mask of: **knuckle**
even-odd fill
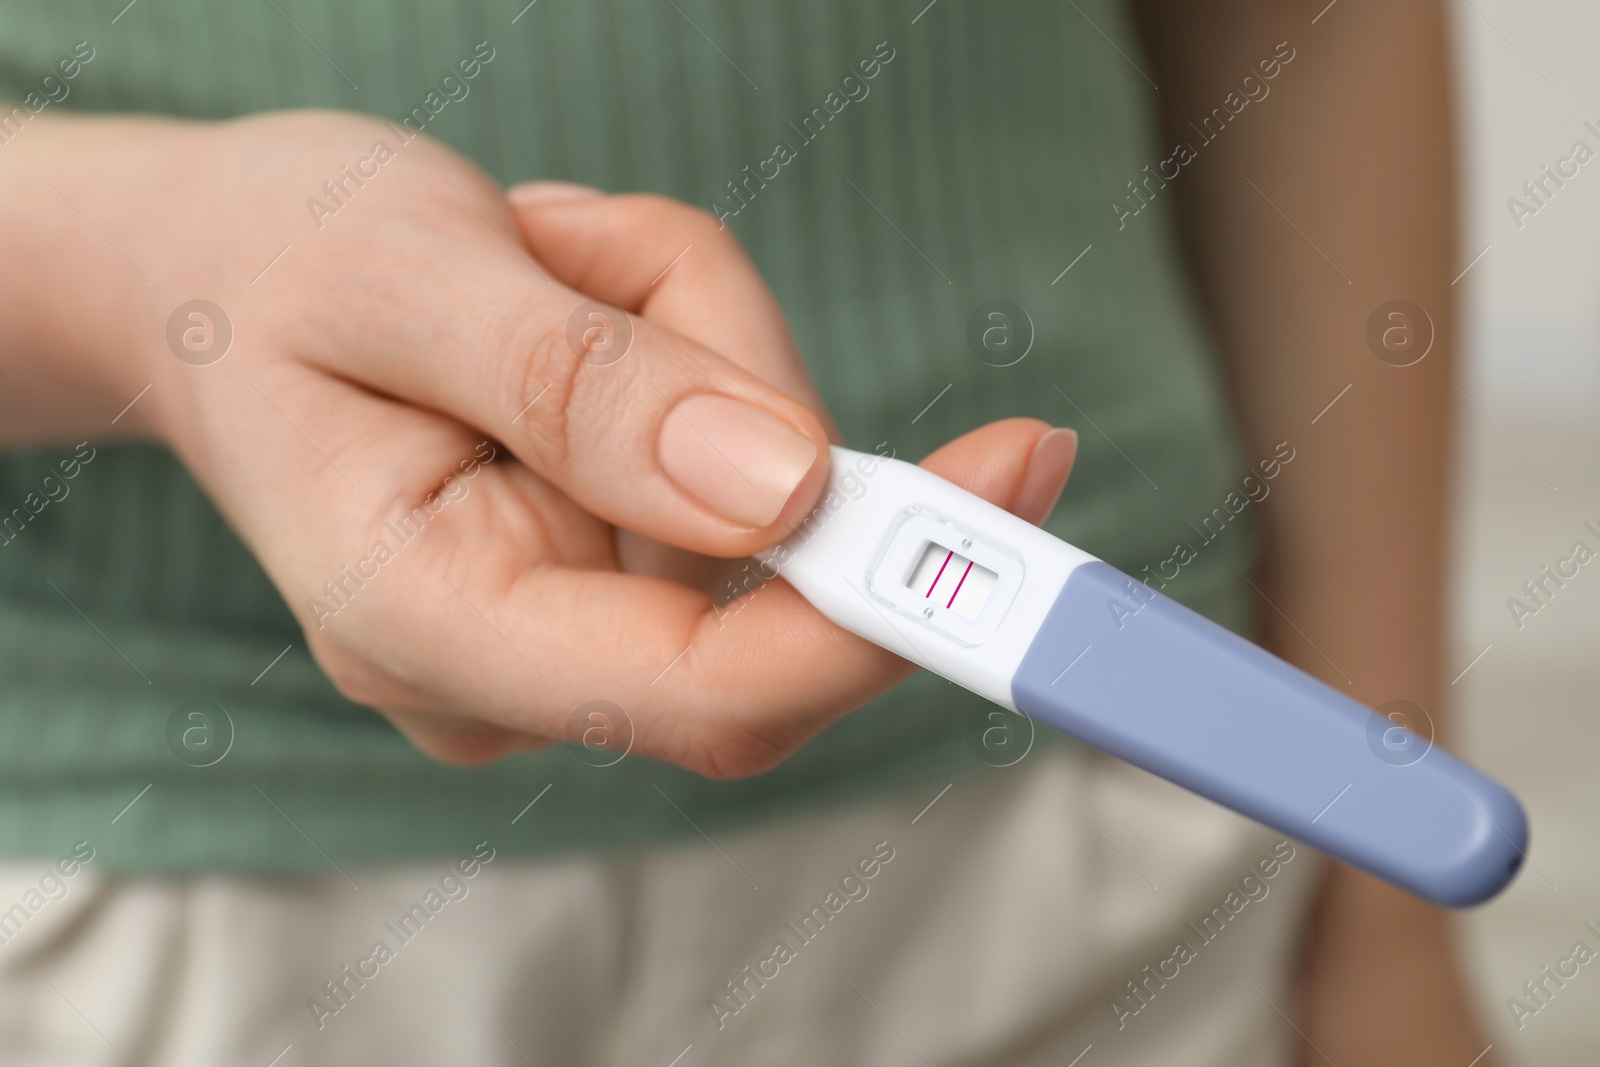
[[[704,246],[710,251],[736,252],[742,255],[742,245],[732,231],[712,213],[694,205],[685,202],[651,194],[641,194],[638,199],[644,212],[677,232],[683,240],[692,242],[698,247]]]
[[[786,759],[791,750],[744,724],[722,721],[711,721],[696,726],[691,736],[688,758],[682,761],[686,767],[712,780],[724,781],[757,776],[773,769]]]
[[[521,451],[532,450],[534,459],[563,464],[570,454],[570,434],[580,369],[585,365],[570,350],[565,321],[557,319],[534,324],[519,322],[508,328],[505,342],[490,346],[491,358],[497,358],[504,369],[502,392],[507,398],[506,421],[517,419],[515,439]],[[529,407],[537,398],[537,408]]]
[[[392,707],[402,704],[401,687],[383,672],[365,659],[335,643],[324,640],[311,642],[310,649],[321,670],[341,695],[352,702],[366,707],[387,706]]]

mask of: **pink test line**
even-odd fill
[[[930,598],[951,558],[953,557],[953,550],[949,550],[947,554],[946,560],[942,563],[938,573],[925,596],[925,598]]]
[[[969,560],[967,567],[957,584],[956,588],[947,603],[947,610],[951,607],[965,580],[973,566],[973,562]]]

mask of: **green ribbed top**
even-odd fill
[[[1243,475],[1204,327],[1183,274],[1164,200],[1119,232],[1108,203],[1156,152],[1149,87],[1124,56],[1140,55],[1126,12],[1110,0],[987,3],[859,0],[538,0],[278,0],[262,3],[0,0],[0,98],[23,100],[80,40],[95,50],[58,107],[212,117],[304,106],[359,110],[400,121],[484,41],[495,51],[464,97],[438,109],[425,128],[504,182],[546,177],[669,195],[727,213],[739,205],[727,183],[763,173],[729,221],[780,300],[848,445],[869,450],[885,439],[912,458],[989,419],[1027,414],[1081,429],[1080,462],[1049,529],[1131,572],[1189,542],[1199,553],[1167,591],[1236,629],[1248,620],[1249,514],[1203,547],[1188,522],[1211,513]],[[282,599],[181,466],[159,447],[99,444],[60,500],[46,500],[42,480],[72,449],[11,451],[0,456],[0,625],[0,854],[52,855],[87,838],[105,870],[310,869],[448,854],[485,837],[512,854],[609,847],[728,827],[900,786],[984,771],[965,738],[984,702],[927,673],[832,727],[770,775],[722,784],[637,757],[596,769],[563,746],[475,770],[448,769],[419,756],[380,716],[342,700],[314,665]],[[166,737],[173,710],[196,699],[225,707],[236,735],[224,759],[206,768],[180,762]],[[976,358],[967,341],[969,317],[993,298],[1025,308],[1036,338],[1022,361],[1002,368]],[[876,57],[876,77],[843,83]]]

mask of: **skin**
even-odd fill
[[[1454,134],[1444,16],[1439,3],[1343,0],[1311,26],[1315,8],[1267,2],[1149,0],[1140,11],[1169,144],[1199,138],[1186,124],[1208,113],[1284,40],[1296,57],[1164,191],[1178,208],[1188,254],[1231,368],[1233,389],[1251,455],[1268,456],[1279,440],[1294,443],[1298,457],[1264,504],[1266,549],[1259,575],[1259,616],[1267,648],[1372,706],[1400,697],[1422,706],[1447,737],[1443,610],[1454,322],[1451,281],[1462,266],[1455,238]],[[1331,864],[1304,956],[1301,1063],[1465,1067],[1490,1044],[1473,1015],[1456,961],[1449,915],[1352,869]],[[1430,354],[1414,367],[1396,368],[1379,361],[1365,344],[1366,321],[1376,307],[1399,296],[1426,308],[1438,332]],[[1349,393],[1310,424],[1348,384]]]
[[[827,477],[828,422],[778,307],[733,238],[706,213],[654,196],[606,196],[564,185],[517,189],[514,201],[467,161],[425,139],[406,146],[318,233],[306,221],[305,192],[392,134],[371,119],[302,111],[207,125],[137,118],[45,116],[8,145],[0,179],[0,286],[11,310],[0,319],[1,442],[23,444],[124,436],[160,440],[179,456],[265,568],[301,622],[314,657],[345,696],[383,711],[423,752],[454,763],[478,763],[566,736],[571,709],[603,697],[630,710],[634,750],[717,778],[755,774],[774,765],[825,725],[908,676],[910,664],[834,626],[782,581],[765,586],[725,621],[706,594],[720,563],[775,544],[814,507]],[[726,519],[674,484],[657,454],[664,424],[692,397],[708,394],[739,399],[813,442],[817,457],[771,523],[755,529]],[[978,429],[928,456],[925,466],[1035,522],[1052,509],[1074,459],[1076,436],[1033,419],[1010,419]],[[195,367],[167,348],[167,317],[199,292],[227,310],[236,340],[221,361]],[[436,517],[331,618],[311,602],[385,537],[384,524],[432,501]],[[633,348],[610,366],[579,360],[568,346],[567,319],[590,297],[633,314]],[[291,237],[295,247],[263,275],[262,269]],[[492,448],[495,462],[464,469]]]

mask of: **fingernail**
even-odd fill
[[[604,195],[603,191],[586,185],[559,181],[536,181],[522,183],[511,188],[507,193],[508,200],[520,206],[541,206],[558,202],[597,198]]]
[[[1061,495],[1076,455],[1078,440],[1076,431],[1066,428],[1055,428],[1043,435],[1036,444],[1010,510],[1035,522],[1043,522],[1053,510]]]
[[[725,518],[742,525],[765,527],[774,521],[817,459],[817,446],[788,424],[754,407],[722,395],[703,394],[678,402],[667,413],[658,438],[658,457],[664,471],[682,490]]]

